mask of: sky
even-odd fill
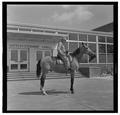
[[[108,23],[113,22],[113,6],[111,5],[8,5],[7,8],[7,21],[8,23],[27,24],[41,26],[53,27],[69,29],[86,30],[91,30],[98,27]]]

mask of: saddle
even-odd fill
[[[56,64],[64,64],[61,58],[60,56],[59,58],[58,54],[56,57],[54,57]],[[68,63],[72,62],[72,57],[70,55],[70,60],[67,56],[67,60],[70,62]]]
[[[57,55],[56,58],[56,64],[64,64],[61,58]]]

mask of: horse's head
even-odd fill
[[[82,45],[79,47],[81,55],[85,54],[89,55],[89,62],[95,58],[96,56],[94,52],[86,45],[82,42]]]
[[[82,56],[85,54],[89,55],[89,62],[95,58],[96,56],[94,52],[86,45],[82,42],[82,46],[81,44],[80,47],[76,49],[73,53],[71,53],[72,56],[77,58],[79,62],[79,60],[83,57]]]

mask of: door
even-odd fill
[[[11,49],[10,52],[10,65],[9,68],[10,66],[10,71],[28,71],[28,49]]]
[[[51,56],[51,51],[49,50],[38,50],[36,53],[36,60],[37,62],[42,58],[46,56]]]
[[[47,56],[51,56],[51,54],[50,50],[45,50],[44,53],[44,57]]]
[[[19,60],[19,71],[28,71],[28,50],[22,49],[23,50],[19,50],[19,57],[20,55]]]

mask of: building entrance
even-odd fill
[[[28,71],[28,49],[10,49],[10,61],[9,70],[12,71]]]

